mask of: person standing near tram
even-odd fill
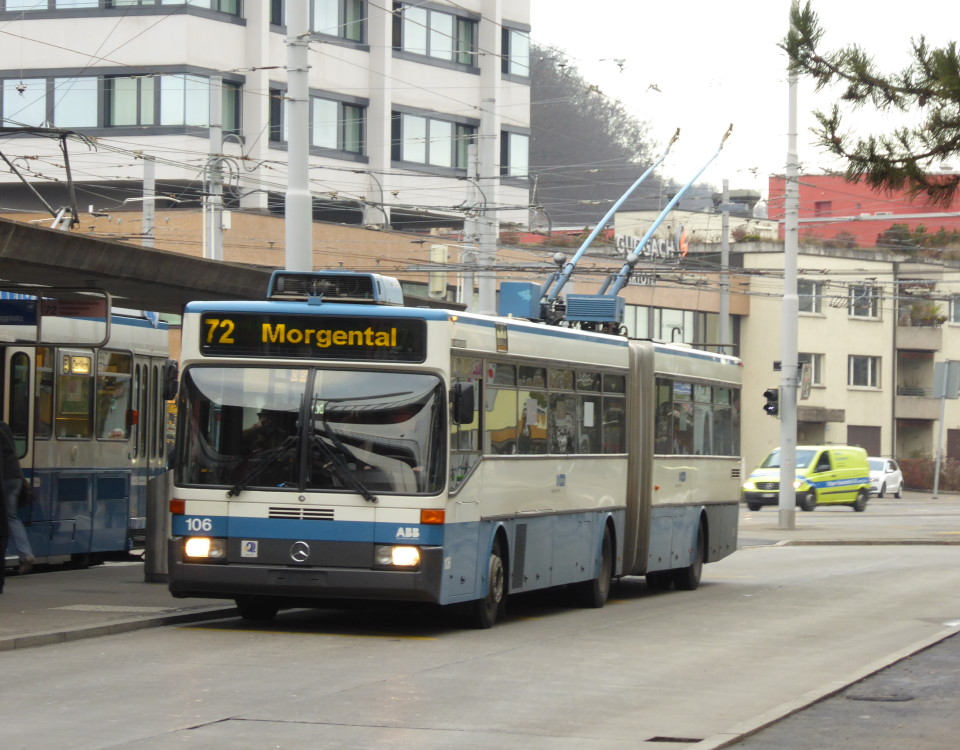
[[[4,537],[4,550],[8,546],[18,554],[20,563],[19,572],[23,574],[29,572],[34,562],[34,558],[24,525],[19,515],[19,500],[24,478],[17,454],[15,441],[11,428],[4,422],[0,420],[0,475],[5,506],[4,511],[6,530]]]

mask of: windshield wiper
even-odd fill
[[[237,496],[245,489],[268,468],[274,465],[296,448],[299,439],[299,435],[290,435],[279,445],[263,453],[258,459],[258,464],[253,467],[242,477],[236,483],[227,493],[227,497]]]
[[[311,441],[311,445],[317,448],[323,455],[327,459],[322,468],[332,470],[333,474],[346,485],[362,496],[366,500],[372,503],[377,503],[378,499],[350,469],[344,461],[343,455],[353,459],[355,463],[361,463],[356,458],[331,431],[327,430],[323,434],[331,440],[336,449],[327,443],[321,435],[314,434]]]

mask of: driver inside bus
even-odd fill
[[[288,424],[290,417],[295,416],[290,413],[268,409],[262,409],[258,414],[258,421],[242,432],[242,444],[246,453],[270,450],[279,446],[293,433]]]

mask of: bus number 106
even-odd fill
[[[212,531],[213,525],[211,518],[185,518],[187,529],[190,532],[208,532]]]

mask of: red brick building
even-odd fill
[[[924,204],[921,198],[911,201],[903,192],[889,193],[875,190],[864,182],[851,183],[838,176],[818,175],[800,175],[799,180],[799,236],[801,242],[814,240],[831,241],[849,247],[894,249],[886,239],[878,243],[878,237],[894,224],[908,225],[912,232],[921,225],[930,236],[943,230],[954,246],[960,242],[960,199],[956,199],[950,207],[935,207]],[[768,218],[783,222],[784,217],[785,177],[772,175],[769,179]],[[782,223],[779,236],[783,237]]]

